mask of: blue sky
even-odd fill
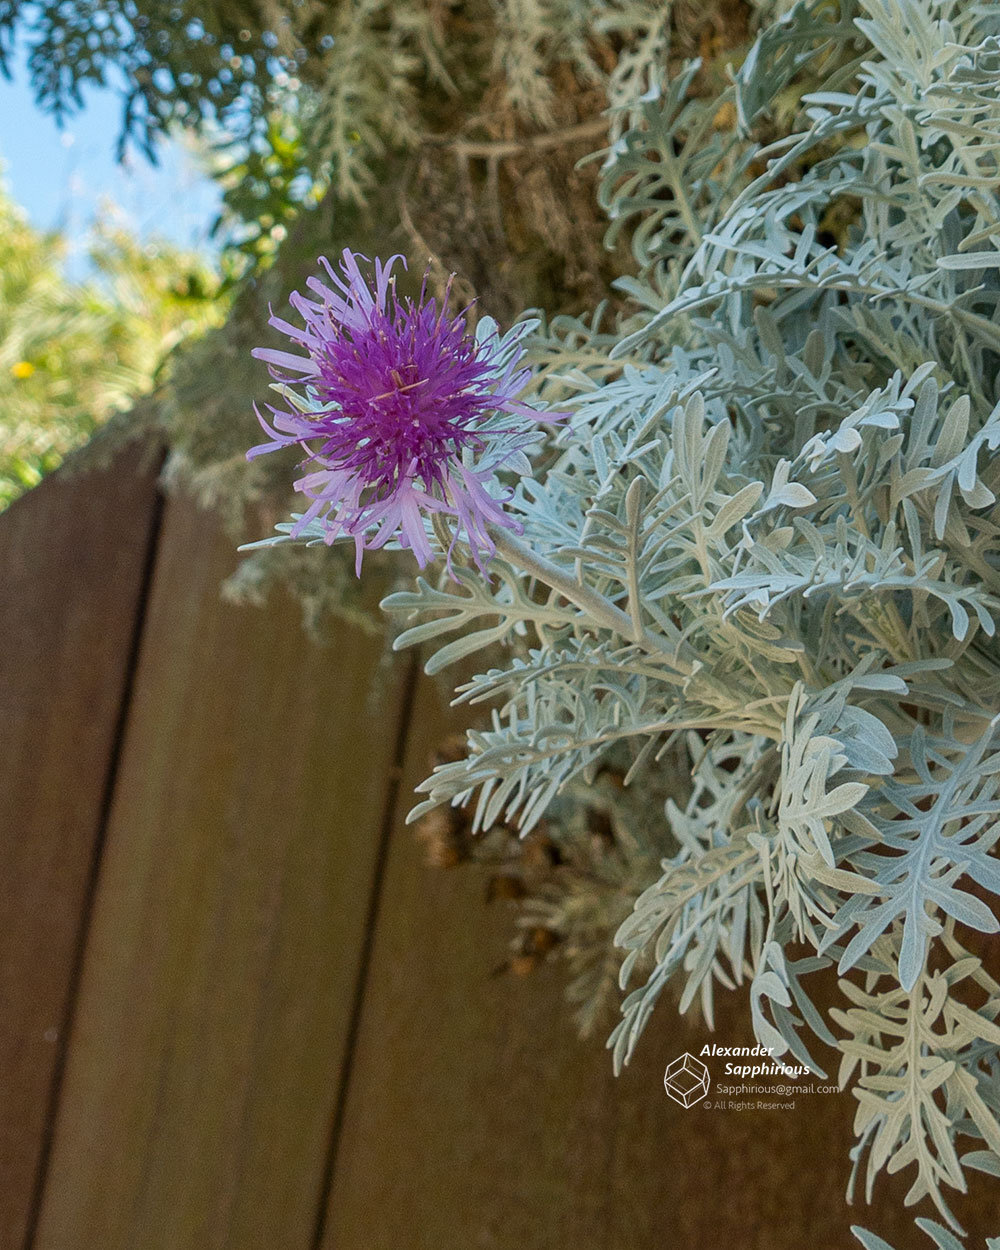
[[[218,191],[179,142],[163,146],[159,166],[152,166],[138,151],[130,150],[124,168],[115,161],[116,142],[120,129],[121,101],[111,90],[91,90],[85,94],[85,109],[69,118],[62,129],[35,105],[22,55],[14,65],[12,82],[0,77],[0,158],[7,187],[38,227],[63,229],[71,243],[68,271],[78,277],[85,269],[79,246],[103,198],[115,202],[131,229],[143,238],[156,233],[186,246],[208,248],[208,230],[217,212]]]

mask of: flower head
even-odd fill
[[[480,569],[496,549],[487,529],[490,524],[520,530],[518,523],[504,512],[495,477],[498,467],[523,460],[523,448],[537,439],[538,411],[517,400],[529,373],[517,367],[525,351],[518,343],[528,326],[519,326],[500,341],[491,322],[482,322],[475,336],[467,331],[463,315],[449,312],[447,291],[441,304],[426,295],[427,275],[417,301],[397,296],[392,269],[401,256],[374,262],[374,282],[365,279],[354,253],[344,250],[339,273],[321,259],[332,286],[311,277],[306,284],[315,299],[294,292],[289,301],[305,323],[301,328],[273,315],[269,322],[291,339],[300,353],[260,348],[252,353],[267,364],[289,409],[270,408],[272,424],[257,414],[272,440],[248,451],[248,458],[296,443],[307,453],[306,472],[294,485],[312,501],[292,531],[293,535],[319,523],[327,543],[343,535],[354,539],[359,573],[364,550],[382,547],[392,538],[412,550],[421,568],[433,557],[423,517],[434,512],[452,517],[453,546],[462,537]]]

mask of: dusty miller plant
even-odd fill
[[[697,1004],[710,1024],[718,989],[748,994],[759,1042],[820,1072],[816,1041],[840,1050],[839,1079],[857,1098],[854,1176],[869,1193],[880,1170],[909,1172],[909,1204],[928,1198],[957,1232],[944,1191],[966,1189],[966,1168],[1000,1175],[1000,989],[980,959],[1000,889],[1000,651],[994,634],[1000,596],[998,365],[1000,361],[1000,7],[957,0],[805,0],[764,31],[721,97],[692,96],[695,71],[653,77],[644,93],[615,109],[600,191],[615,234],[630,234],[636,270],[618,283],[639,310],[619,324],[560,318],[535,335],[535,398],[572,413],[538,450],[505,507],[524,535],[498,531],[488,579],[462,561],[384,602],[408,621],[396,645],[440,646],[426,664],[431,672],[490,648],[483,672],[458,688],[460,702],[492,707],[489,724],[469,731],[466,756],[434,770],[415,815],[443,804],[473,805],[478,829],[501,820],[531,831],[564,790],[594,777],[612,752],[630,752],[632,785],[660,785],[667,758],[673,770],[664,814],[672,845],[618,930],[623,1014],[610,1040],[616,1066],[627,1063],[666,985],[677,983],[681,1011]],[[842,976],[843,1005],[826,1014],[812,1001],[811,979],[833,964]],[[426,534],[442,553],[451,541],[439,515]],[[959,1244],[940,1223],[921,1221],[941,1247]],[[792,127],[774,123],[795,100]],[[886,1244],[858,1229],[869,1250]]]

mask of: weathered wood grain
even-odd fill
[[[562,980],[551,967],[522,980],[495,976],[510,929],[500,908],[483,902],[483,878],[472,870],[427,870],[410,831],[401,826],[411,787],[428,772],[428,750],[450,725],[429,682],[421,688],[388,863],[369,978],[329,1202],[323,1250],[465,1250],[700,1250],[718,1246],[733,1250],[858,1250],[848,1227],[855,1222],[876,1229],[900,1250],[928,1250],[903,1203],[910,1177],[879,1185],[875,1208],[844,1206],[855,1102],[849,1094],[801,1096],[794,1110],[745,1112],[677,1106],[663,1092],[666,1063],[712,1039],[724,1045],[754,1045],[745,995],[721,996],[715,1035],[679,1017],[666,1000],[655,1014],[633,1063],[616,1082],[603,1046],[578,1041],[562,997]],[[996,1184],[984,1176],[968,1202],[956,1206],[980,1238],[995,1225]],[[708,1060],[716,1080],[723,1076],[725,1060]]]
[[[382,642],[345,628],[327,648],[308,643],[291,602],[259,612],[222,603],[218,585],[237,560],[231,543],[190,503],[169,502],[109,830],[36,1245],[39,1250],[308,1250],[312,1236],[352,1011],[405,691],[398,667],[380,665]]]
[[[34,1187],[46,1140],[47,1119],[61,1064],[64,1023],[69,1011],[92,870],[101,829],[157,501],[154,467],[139,468],[140,457],[133,451],[105,472],[57,473],[15,503],[0,518],[0,1250],[20,1249],[29,1220]]]

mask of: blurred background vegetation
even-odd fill
[[[75,282],[65,276],[66,239],[59,233],[38,231],[0,183],[0,507],[37,482],[115,413],[122,413],[154,388],[167,355],[183,340],[223,321],[228,298],[220,275],[204,257],[183,251],[161,240],[140,240],[108,209],[87,243],[91,276]]]
[[[64,278],[65,239],[34,229],[3,194],[4,243],[0,322],[0,505],[34,482],[110,417],[113,437],[151,431],[170,447],[169,478],[184,480],[240,528],[248,504],[284,508],[288,465],[247,465],[242,454],[255,429],[250,403],[266,383],[249,359],[249,348],[268,340],[268,302],[281,306],[322,254],[355,249],[405,252],[419,273],[430,259],[435,282],[456,271],[458,292],[505,321],[529,307],[580,315],[611,295],[610,281],[629,262],[604,245],[605,221],[595,198],[598,163],[578,163],[607,142],[609,120],[664,64],[698,56],[705,91],[740,59],[758,21],[781,6],[774,0],[394,0],[0,0],[0,70],[28,80],[38,109],[70,123],[96,92],[116,96],[121,110],[117,135],[107,137],[120,156],[154,160],[181,134],[219,190],[210,254],[194,255],[174,245],[134,236],[120,223],[96,224],[84,279]],[[265,557],[256,558],[244,581],[256,591],[269,580]],[[346,588],[327,571],[325,597],[342,604]],[[307,600],[316,577],[287,571]]]

